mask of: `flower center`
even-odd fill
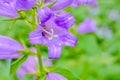
[[[48,29],[44,27],[42,27],[42,35],[49,40],[51,40],[56,37],[57,37],[59,36],[55,34],[53,29]]]

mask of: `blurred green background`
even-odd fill
[[[76,47],[75,48],[71,47],[66,47],[68,46],[63,47],[62,55],[61,55],[60,59],[56,60],[53,60],[54,65],[70,70],[77,78],[78,76],[80,80],[120,80],[120,1],[118,0],[98,0],[99,5],[96,9],[89,6],[82,6],[72,9],[69,7],[65,9],[66,11],[71,12],[76,19],[76,24],[69,30],[78,37],[78,42]],[[18,22],[13,25],[12,23],[14,22],[10,21],[3,21],[1,20],[5,18],[4,17],[0,17],[0,35],[3,35],[11,37],[19,41],[20,41],[21,37],[25,41],[28,46],[32,46],[29,43],[28,38],[28,34],[30,31],[29,27],[31,26],[27,23],[22,21],[16,21]],[[92,17],[97,23],[97,25],[98,31],[94,32],[95,33],[78,34],[76,31],[77,26],[87,18],[89,17]],[[16,80],[16,78],[12,78],[10,79],[9,74],[9,60],[6,61],[2,60],[0,62],[0,80],[11,80]],[[43,46],[41,48],[43,54],[47,54],[47,47]],[[30,80],[30,78],[25,78],[25,80]]]

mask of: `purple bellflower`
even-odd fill
[[[14,40],[10,38],[4,36],[0,36],[0,59],[6,59],[17,58],[21,56],[23,54],[16,52],[19,50],[23,50],[24,48],[21,44]]]
[[[20,10],[26,10],[30,9],[35,5],[36,1],[37,0],[0,0],[0,16],[4,16],[8,17],[13,18],[17,17],[18,15],[17,11]]]
[[[93,19],[89,18],[86,19],[79,25],[77,29],[78,33],[85,34],[83,33],[94,32],[96,31],[96,23]]]
[[[39,10],[38,9],[38,14],[40,18],[41,22],[41,24],[39,24],[37,30],[34,31],[29,34],[30,42],[33,44],[41,44],[46,45],[48,46],[49,58],[51,58],[55,59],[59,58],[61,53],[62,45],[75,46],[77,41],[77,38],[70,33],[68,32],[68,28],[73,24],[75,20],[74,19],[69,13],[65,15],[61,16],[62,15],[54,16],[57,14],[53,14],[52,10],[51,10],[48,8],[43,8]]]
[[[29,56],[27,60],[21,65],[17,71],[17,74],[18,78],[22,80],[23,76],[26,74],[32,73],[36,73],[37,70],[36,69],[37,63],[38,65],[37,57],[33,56]]]
[[[92,5],[93,7],[97,7],[97,0],[74,0],[72,4],[72,7],[77,7],[81,5]]]
[[[25,74],[33,73],[37,72],[36,65],[37,67],[38,61],[36,56],[29,56],[29,57],[21,66],[18,70],[17,73],[17,77],[18,75],[19,79],[23,80],[22,79]],[[57,79],[62,80],[67,80],[67,79],[60,75],[56,73],[50,72],[49,71],[46,75],[46,80],[59,80]],[[49,59],[43,58],[42,57],[43,66],[47,66],[45,67],[50,66],[52,65],[52,63]]]
[[[27,74],[31,73],[29,74],[33,73],[33,74],[37,72],[38,60],[36,56],[29,56],[27,60],[23,63],[17,71],[17,74],[18,78],[22,80],[22,79],[26,73]],[[42,60],[42,62],[44,67],[51,66],[52,64],[52,62],[50,60],[43,57]],[[35,48],[34,47],[34,49],[35,49]],[[31,48],[31,50],[32,50],[32,49]]]

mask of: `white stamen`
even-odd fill
[[[46,33],[45,36],[47,38],[49,39],[47,40],[51,40],[55,37],[57,37],[59,36],[54,34],[54,30],[52,29],[51,28],[49,32],[49,30],[47,31],[46,29],[42,28],[42,31]]]

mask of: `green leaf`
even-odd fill
[[[97,41],[94,35],[82,35],[80,40],[79,38],[79,40],[78,47],[82,50],[80,51],[85,51],[83,52],[91,55],[99,55],[101,53],[101,49],[97,42]]]
[[[24,61],[26,61],[26,60],[28,57],[28,55],[25,55],[21,57],[11,63],[10,69],[10,73],[11,75],[16,73],[17,70]]]
[[[59,68],[59,70],[58,68],[56,72],[62,75],[68,79],[69,80],[79,80],[79,79],[75,77],[72,73],[72,72],[69,71],[69,70],[61,68]]]
[[[78,78],[74,76],[72,72],[66,69],[58,67],[53,66],[51,67],[46,68],[50,70],[48,71],[50,71],[60,74],[69,80],[81,80],[79,79]]]

